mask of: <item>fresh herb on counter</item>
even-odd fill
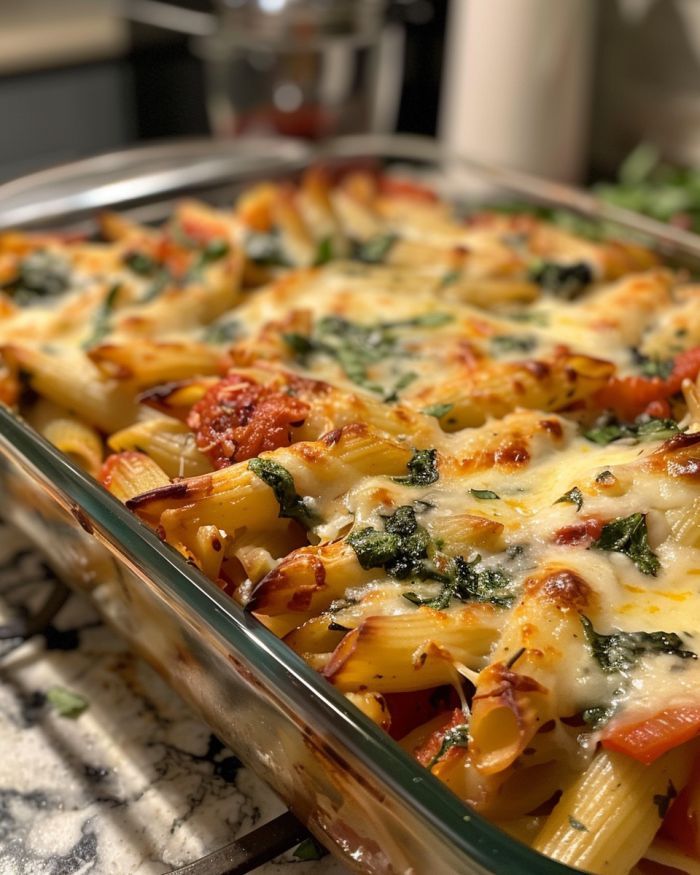
[[[596,632],[590,620],[585,615],[580,616],[587,642],[591,648],[592,654],[604,672],[610,673],[627,671],[635,666],[643,656],[655,654],[667,654],[682,659],[697,659],[697,653],[683,649],[683,640],[675,633],[659,632],[629,632],[619,631],[606,635]],[[589,713],[595,709],[587,709]]]
[[[280,508],[279,513],[279,518],[292,518],[308,529],[321,522],[320,518],[310,505],[310,501],[297,493],[292,475],[280,464],[270,459],[254,458],[249,461],[248,468],[258,477],[272,489]]]
[[[83,713],[89,706],[88,700],[81,695],[65,688],[57,686],[48,690],[46,694],[47,701],[60,716],[71,719],[75,719]]]
[[[627,517],[620,517],[605,524],[598,539],[590,547],[610,552],[617,552],[627,556],[634,563],[641,573],[651,576],[656,576],[661,566],[660,561],[649,545],[646,519],[646,515],[641,513],[635,513]]]

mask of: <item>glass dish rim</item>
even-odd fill
[[[514,871],[527,871],[537,875],[560,875],[581,872],[529,848],[473,811],[432,774],[420,766],[385,733],[277,637],[218,588],[93,479],[38,434],[18,416],[0,404],[0,438],[16,461],[40,474],[44,489],[80,519],[86,514],[113,549],[133,562],[165,598],[192,612],[194,619],[204,622],[222,643],[251,663],[286,706],[298,704],[313,713],[317,725],[330,739],[337,739],[347,751],[372,772],[401,804],[413,810],[432,832],[463,855],[466,862],[477,863],[491,875],[510,875]],[[341,138],[309,152],[307,166],[329,157],[375,154],[377,158],[415,159],[437,163],[448,157],[428,138],[372,135]],[[554,204],[600,220],[599,202],[579,192],[558,185],[488,165],[465,161],[464,168],[497,186],[536,201]],[[646,226],[642,230],[667,246],[676,246],[680,241],[658,238],[656,228]],[[602,216],[640,230],[621,210],[622,215]],[[690,246],[700,255],[700,237],[695,237]],[[290,162],[290,172],[298,169],[298,162]]]

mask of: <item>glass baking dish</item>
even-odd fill
[[[33,539],[66,582],[90,595],[108,621],[151,663],[250,767],[272,786],[321,841],[352,868],[368,873],[467,873],[471,875],[561,875],[574,870],[539,855],[479,817],[397,745],[281,641],[222,592],[99,485],[6,408],[0,407],[0,481],[5,499],[4,515]],[[585,193],[443,154],[436,143],[413,137],[362,136],[337,139],[316,150],[291,142],[217,146],[170,146],[154,163],[142,149],[131,163],[127,154],[115,172],[114,163],[96,158],[0,187],[0,228],[16,224],[90,227],[86,215],[97,206],[129,206],[133,215],[163,217],[174,193],[192,193],[220,203],[233,190],[262,176],[294,173],[312,162],[399,161],[424,175],[450,196],[499,195],[575,210],[589,217],[610,221],[644,236],[668,254],[697,267],[700,263],[700,240],[692,235],[602,204]],[[40,197],[48,183],[55,187],[53,198]]]

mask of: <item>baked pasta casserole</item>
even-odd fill
[[[545,855],[592,873],[700,873],[700,285],[635,244],[581,237],[530,214],[459,210],[412,182],[362,171],[335,177],[315,168],[294,184],[257,184],[227,210],[185,200],[162,227],[140,226],[117,214],[102,215],[100,241],[57,234],[4,233],[0,237],[0,397],[264,624],[478,813]]]

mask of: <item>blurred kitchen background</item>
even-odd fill
[[[148,140],[198,135],[238,136],[263,132],[319,138],[335,133],[372,130],[436,134],[465,153],[558,179],[581,183],[611,176],[625,155],[639,142],[653,143],[672,162],[700,165],[700,2],[693,0],[347,0],[0,0],[0,180],[58,163]]]

